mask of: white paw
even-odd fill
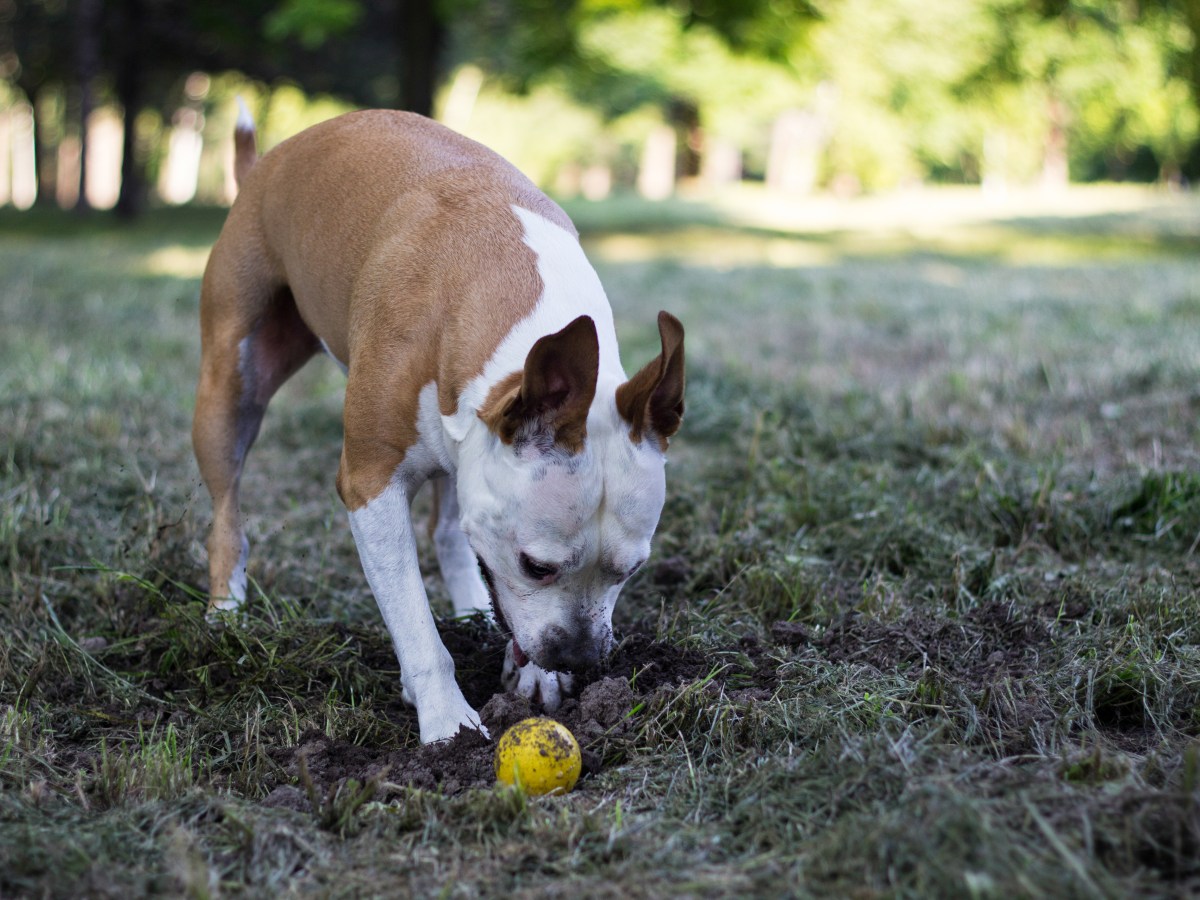
[[[505,689],[530,699],[533,703],[540,703],[544,711],[552,713],[558,710],[564,698],[573,693],[574,681],[572,674],[548,671],[529,661],[523,666],[517,666],[514,658],[513,643],[511,638],[507,645],[501,679]]]
[[[454,738],[463,727],[476,730],[486,738],[491,738],[487,728],[483,725],[477,712],[459,695],[457,700],[443,703],[429,702],[429,697],[417,703],[418,719],[422,744],[429,744]]]
[[[211,625],[228,620],[228,614],[238,612],[245,601],[248,581],[247,576],[247,568],[249,549],[249,542],[244,534],[241,539],[241,548],[238,562],[230,576],[227,586],[228,590],[226,596],[211,596],[206,612],[206,617]]]
[[[205,618],[209,625],[215,626],[235,623],[238,619],[242,604],[240,600],[230,597],[216,599],[210,599],[205,614]]]

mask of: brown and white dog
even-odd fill
[[[629,379],[621,368],[611,309],[567,215],[506,161],[482,146],[418,115],[389,111],[355,112],[308,129],[257,160],[253,123],[243,110],[236,133],[239,194],[206,267],[201,296],[202,360],[193,428],[194,449],[215,510],[209,543],[211,610],[235,608],[245,597],[248,546],[240,519],[237,485],[269,400],[282,383],[322,347],[347,371],[343,447],[337,479],[363,566],[398,655],[405,698],[416,705],[423,743],[450,738],[464,726],[485,730],[455,681],[453,661],[437,634],[419,569],[409,504],[420,486],[432,478],[438,495],[437,558],[457,614],[490,609],[511,634],[502,682],[553,711],[572,687],[572,675],[597,667],[612,647],[612,611],[622,585],[647,557],[665,497],[664,450],[682,421],[684,384],[683,328],[671,314],[659,313],[662,354]]]

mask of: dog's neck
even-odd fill
[[[452,415],[442,417],[444,433],[449,443],[460,444],[478,423],[478,413],[493,387],[503,379],[522,369],[530,349],[539,338],[558,331],[581,314],[590,316],[595,324],[599,343],[599,370],[593,411],[603,412],[610,406],[617,387],[627,380],[621,364],[611,308],[599,279],[574,235],[536,213],[514,206],[513,210],[524,227],[524,243],[535,253],[542,292],[531,312],[515,323],[476,376],[471,380],[458,398],[457,409]]]

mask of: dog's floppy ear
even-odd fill
[[[616,390],[616,403],[619,414],[631,425],[631,438],[639,443],[648,431],[658,438],[661,447],[665,451],[669,438],[679,430],[683,415],[685,379],[684,330],[682,324],[670,314],[662,310],[657,318],[662,348],[661,354]]]
[[[540,338],[529,351],[523,371],[512,373],[494,387],[479,412],[480,419],[505,443],[512,444],[520,431],[531,424],[536,431],[552,434],[554,443],[573,453],[582,450],[586,436],[586,419],[595,394],[599,361],[599,348],[596,328],[592,319],[585,315],[577,318],[559,332]]]

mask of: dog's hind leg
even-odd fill
[[[315,353],[320,343],[301,319],[289,290],[273,283],[241,248],[233,249],[219,241],[205,274],[201,297],[202,359],[193,425],[193,444],[201,475],[213,501],[213,525],[208,541],[210,581],[210,610],[235,608],[245,599],[248,544],[241,521],[238,490],[246,456],[258,433],[267,404],[279,386]]]

